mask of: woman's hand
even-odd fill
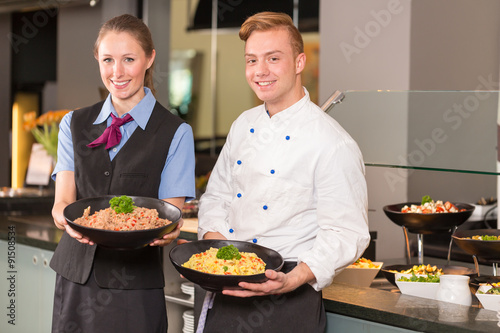
[[[62,212],[67,205],[64,203],[60,202],[55,204],[53,208],[52,213],[56,227],[67,232],[69,236],[70,236],[80,242],[86,244],[93,245],[94,243],[89,239],[73,229],[69,226]]]
[[[182,227],[184,222],[182,218],[182,216],[176,228],[171,232],[165,235],[160,239],[157,239],[150,243],[150,246],[161,246],[161,247],[165,246],[169,244],[177,238],[180,234],[180,230]],[[165,201],[175,206],[181,210],[181,213],[185,201],[185,197],[177,197],[173,198],[163,199]]]
[[[59,202],[54,204],[52,211],[52,215],[54,220],[54,223],[58,229],[65,230],[66,226],[67,226],[67,222],[63,214],[63,212],[64,208],[68,205],[65,203]]]
[[[244,290],[223,290],[223,294],[238,297],[246,297],[270,295],[283,294],[294,290],[304,284],[314,279],[314,275],[308,266],[304,263],[299,263],[293,270],[286,274],[282,272],[278,272],[269,269],[265,271],[265,274],[268,279],[265,283],[254,283],[240,282],[239,285]]]
[[[161,246],[161,247],[165,246],[169,244],[177,238],[178,238],[180,234],[180,230],[182,227],[184,222],[182,218],[181,217],[178,224],[175,229],[171,232],[165,235],[160,239],[157,239],[150,243],[150,246]]]
[[[67,232],[68,235],[80,242],[85,244],[94,245],[92,241],[71,228],[68,224],[63,214],[65,207],[76,200],[76,188],[74,176],[74,171],[61,171],[57,173],[56,179],[55,192],[54,205],[52,209],[52,214],[56,227]]]
[[[65,226],[65,228],[66,232],[73,238],[82,243],[90,245],[94,245],[94,242],[89,239],[70,227],[67,223]]]

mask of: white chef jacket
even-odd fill
[[[310,283],[318,291],[330,284],[335,275],[362,255],[370,240],[367,217],[367,192],[362,155],[356,143],[340,125],[310,100],[308,92],[304,87],[305,96],[292,106],[270,117],[263,105],[245,111],[232,125],[225,144],[210,177],[206,192],[200,200],[198,236],[201,240],[206,232],[219,232],[228,239],[253,242],[276,250],[287,260],[306,262],[317,280]]]

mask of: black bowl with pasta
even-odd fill
[[[169,254],[172,263],[178,272],[190,281],[198,285],[207,291],[220,292],[224,289],[242,289],[238,286],[239,282],[260,283],[268,281],[264,273],[251,275],[221,275],[206,273],[181,266],[190,259],[192,255],[204,252],[212,248],[219,248],[230,245],[234,245],[241,252],[247,252],[254,253],[266,263],[266,269],[271,269],[276,271],[280,271],[284,263],[283,257],[277,252],[271,249],[249,242],[229,240],[199,240],[178,245],[172,248]]]
[[[82,199],[74,202],[67,206],[64,210],[64,216],[70,227],[87,237],[99,246],[116,249],[136,249],[146,246],[154,240],[162,237],[176,228],[181,216],[181,210],[171,204],[159,199],[147,197],[133,196],[129,196],[133,201],[135,206],[158,210],[158,217],[172,221],[170,224],[156,228],[140,230],[121,231],[107,230],[89,227],[78,224],[73,221],[82,216],[86,208],[90,206],[90,214],[102,209],[110,208],[109,200],[117,196],[102,196]]]

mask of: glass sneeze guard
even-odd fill
[[[338,121],[357,142],[361,150],[366,165],[413,169],[431,170],[499,175],[497,168],[498,104],[499,91],[346,91],[344,99],[326,112]]]
[[[332,96],[336,96],[337,102],[333,106],[326,103],[321,107],[332,117],[340,123],[358,144],[363,155],[365,165],[382,167],[492,175],[499,175],[500,171],[497,147],[499,139],[499,91],[347,91],[341,94],[337,91]],[[423,265],[423,234],[418,234],[418,262]],[[405,238],[408,265],[411,261],[407,227],[403,226]],[[448,254],[448,263],[451,256],[451,239]],[[456,225],[451,232],[456,232]]]

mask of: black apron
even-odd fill
[[[152,333],[166,333],[168,325],[166,314],[165,296],[162,288],[138,290],[100,288],[97,284],[92,270],[90,276],[84,285],[72,282],[57,274],[56,281],[52,328],[52,333],[88,333],[112,332],[129,333],[147,332]],[[121,276],[118,280],[126,281],[128,276]]]
[[[208,312],[203,333],[227,332],[238,333],[268,333],[285,332],[324,333],[326,326],[326,314],[322,299],[322,293],[314,290],[309,284],[305,284],[293,291],[285,294],[244,298],[229,296],[217,292],[212,307]],[[205,292],[201,288],[197,288],[195,298],[195,319],[197,327]],[[286,273],[291,271],[297,264],[288,262],[283,267],[282,271]]]

